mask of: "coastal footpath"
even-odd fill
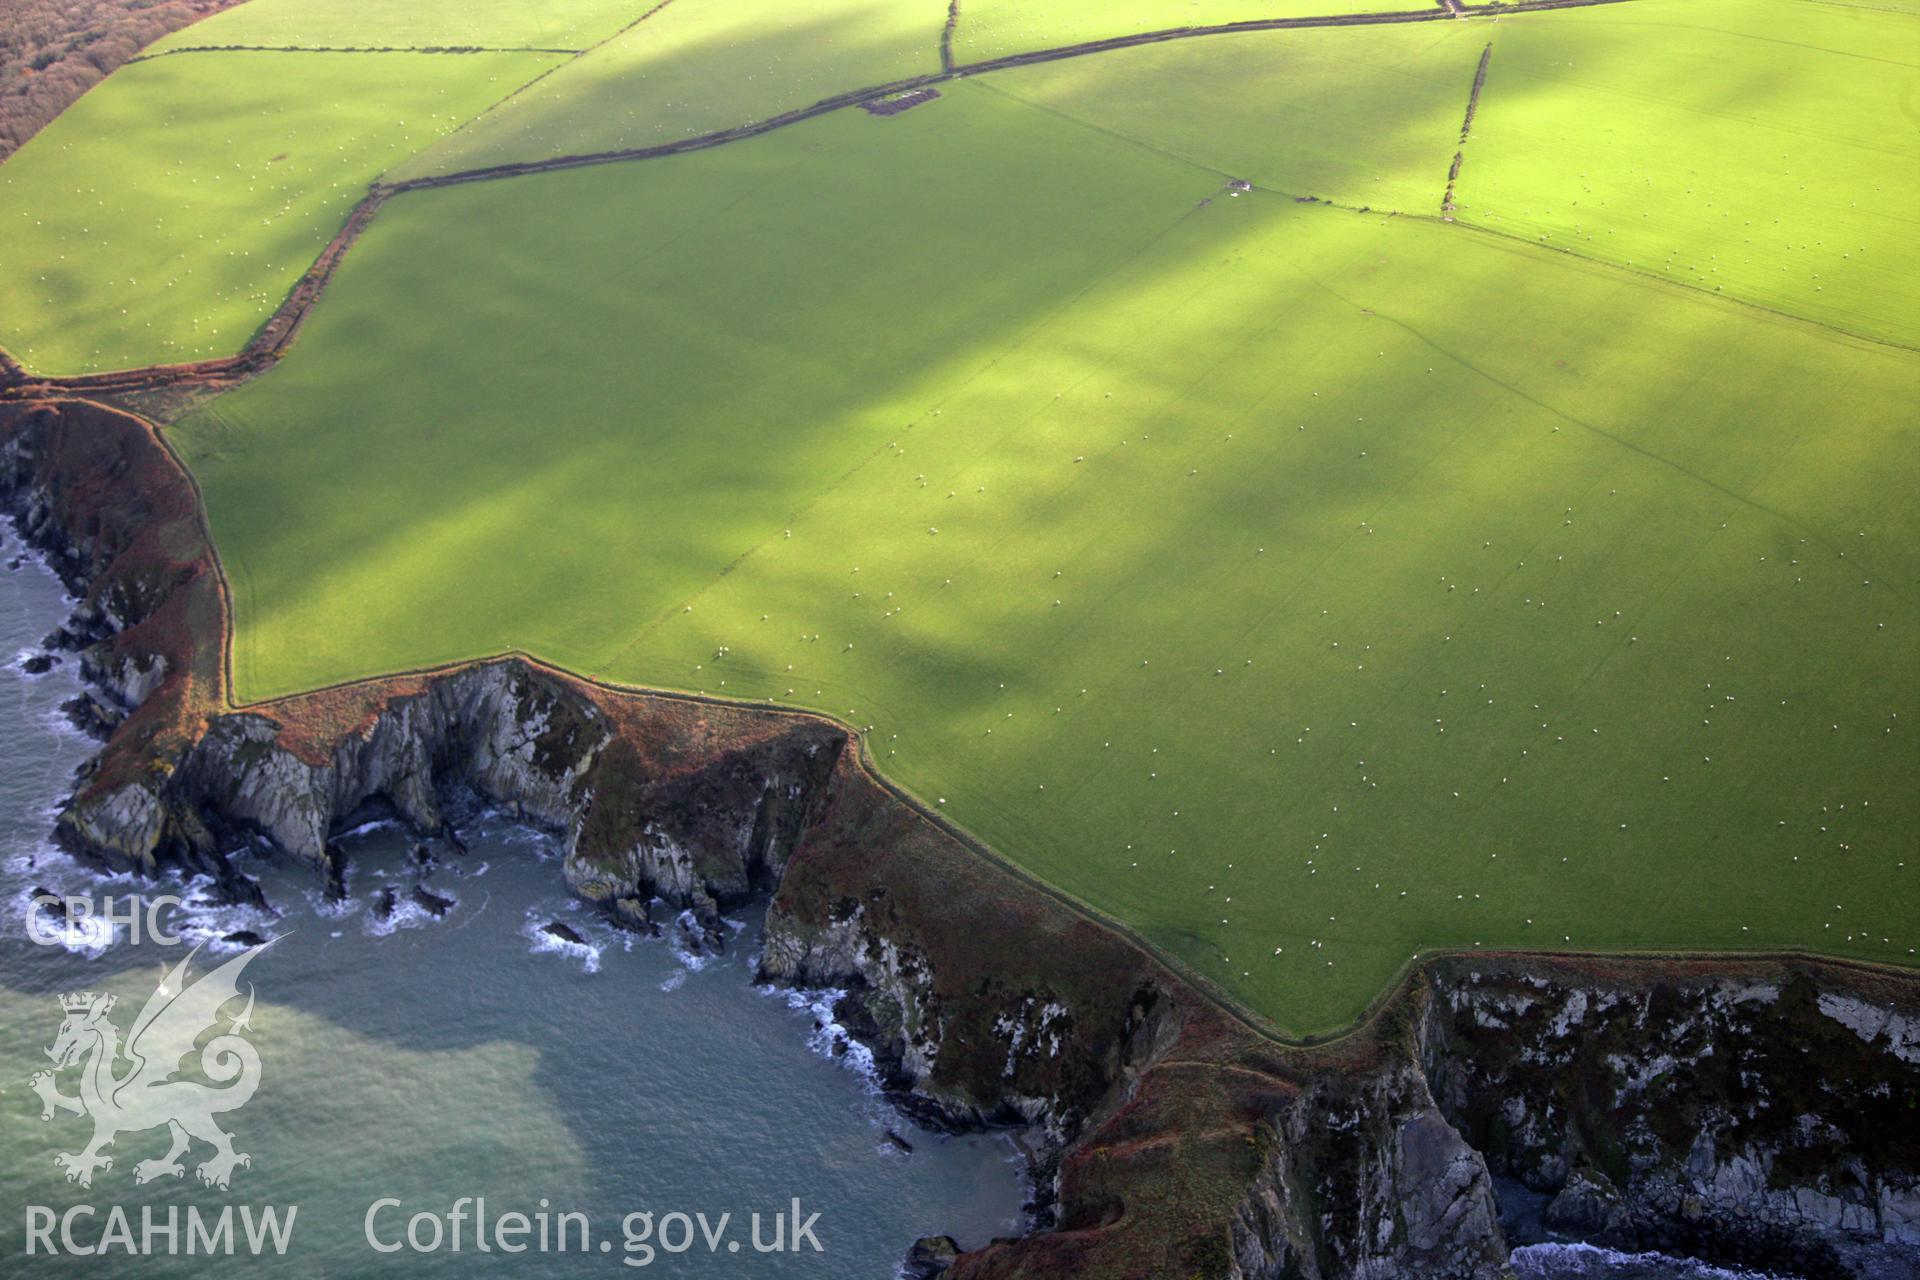
[[[366,681],[240,708],[229,698],[226,588],[192,480],[147,421],[87,400],[0,401],[0,505],[80,599],[72,619],[48,643],[78,652],[94,691],[75,715],[105,738],[58,819],[58,839],[76,854],[113,869],[207,874],[235,899],[259,894],[230,854],[264,843],[343,891],[353,871],[334,837],[373,812],[396,815],[423,841],[460,842],[447,817],[470,795],[555,835],[571,889],[631,929],[680,929],[701,945],[721,945],[723,912],[760,896],[771,900],[760,968],[769,981],[840,990],[836,1019],[870,1047],[895,1103],[930,1124],[1016,1129],[1034,1167],[1034,1231],[963,1255],[938,1237],[912,1247],[916,1274],[961,1277],[1475,1278],[1507,1276],[1516,1204],[1562,1237],[1831,1277],[1920,1277],[1920,980],[1889,970],[1802,958],[1451,956],[1423,962],[1351,1033],[1318,1045],[1289,1044],[1174,973],[1130,938],[1026,882],[885,784],[846,727],[812,715],[595,685],[520,655]]]

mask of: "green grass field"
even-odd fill
[[[449,172],[501,164],[657,145],[769,118],[847,91],[938,71],[938,42],[946,14],[940,0],[826,0],[803,6],[771,0],[734,0],[726,4],[685,0],[662,8],[615,39],[567,66],[401,169],[402,177]]]
[[[155,51],[237,45],[296,47],[435,47],[464,46],[578,49],[609,37],[645,12],[656,0],[424,0],[250,0],[246,4],[222,12],[156,42]]]
[[[1511,240],[1433,222],[1224,194],[1218,174],[1026,104],[988,85],[959,84],[940,102],[884,122],[849,111],[712,153],[406,196],[380,215],[285,363],[179,426],[237,591],[236,674],[246,697],[516,647],[609,679],[819,708],[863,728],[887,772],[1016,862],[1114,915],[1295,1032],[1342,1025],[1422,946],[1803,948],[1905,960],[1915,918],[1913,688],[1920,537],[1907,495],[1920,477],[1920,357]]]
[[[1920,24],[1911,10],[1793,0],[1636,0],[1630,5],[1508,18],[1495,25],[1495,53],[1459,188],[1459,219],[1659,275],[1868,336],[1920,346],[1920,262],[1910,249],[1920,231],[1920,133],[1915,127],[1920,80]]]
[[[373,507],[411,508],[421,523],[368,522],[322,486],[275,511],[278,499],[217,504],[237,549],[230,570],[248,618],[234,656],[247,695],[289,691],[366,669],[469,657],[523,644],[582,671],[604,664],[648,618],[698,589],[784,515],[891,438],[928,395],[922,373],[968,357],[983,364],[1006,345],[1008,324],[1033,324],[1142,248],[1219,184],[1210,174],[1136,150],[975,89],[963,109],[925,108],[885,121],[850,111],[689,162],[608,167],[409,194],[389,203],[348,260],[286,362],[181,430],[212,488],[264,497],[293,471],[329,475],[365,441],[289,411],[289,398],[344,395],[323,416],[376,431],[387,460],[359,492]],[[552,614],[553,562],[573,548],[593,548],[608,598]],[[511,608],[446,576],[443,554],[474,539],[491,567],[513,580]],[[1063,136],[1084,144],[1072,185],[1056,181]],[[351,594],[359,626],[309,585],[325,579]],[[526,446],[540,436],[565,443],[535,460]],[[420,506],[420,482],[437,471],[447,480]],[[447,464],[482,467],[486,478],[447,475]],[[422,322],[428,311],[462,316],[459,326]],[[1110,212],[1092,225],[1082,215],[1091,200]]]
[[[373,177],[561,59],[537,54],[336,54],[223,52],[183,54],[129,64],[91,91],[0,168],[0,345],[35,372],[60,375],[230,355],[245,344],[337,231]]]
[[[1388,26],[1205,36],[946,82],[938,100],[885,120],[851,109],[696,154],[404,193],[383,206],[281,363],[170,428],[200,481],[235,601],[234,675],[242,699],[518,649],[602,679],[821,710],[861,729],[886,774],[1021,867],[1106,912],[1294,1033],[1345,1026],[1421,948],[1789,948],[1912,964],[1920,915],[1920,679],[1920,288],[1913,245],[1920,17],[1909,7],[1782,0],[1636,0],[1587,10]],[[124,67],[0,168],[0,344],[39,372],[76,372],[234,352],[279,302],[372,180],[659,143],[762,119],[852,88],[936,70],[944,4],[864,0],[801,8],[679,0],[587,54],[186,53]],[[174,43],[588,45],[639,15],[601,3],[374,6],[257,1],[173,37]],[[1150,28],[1376,7],[1361,0],[1087,6],[971,0],[955,35],[960,61]],[[1438,216],[1476,64],[1494,49],[1450,224]]]
[[[1312,195],[1347,205],[1437,214],[1478,60],[1495,29],[1483,23],[1439,22],[1419,25],[1252,33],[1161,43],[997,73],[980,81],[1010,95],[1151,149],[1166,152],[1287,195]]]
[[[968,62],[1144,32],[1268,19],[1419,10],[1431,7],[1420,0],[1118,0],[1093,6],[1067,0],[963,0],[952,47],[957,62]]]

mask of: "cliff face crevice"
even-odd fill
[[[759,972],[768,980],[794,986],[837,989],[836,1018],[871,1049],[882,1080],[900,1103],[926,1123],[953,1128],[1012,1127],[1028,1130],[1027,1148],[1036,1158],[1036,1211],[1047,1221],[1057,1196],[1058,1156],[1097,1118],[1123,1104],[1140,1069],[1164,1055],[1180,1035],[1182,1012],[1152,980],[1135,989],[1116,1019],[1111,1006],[1089,1011],[1075,994],[1042,981],[1031,985],[982,977],[960,992],[942,971],[940,950],[901,936],[854,898],[841,899],[823,922],[809,923],[796,914],[789,895],[777,897],[768,919]]]
[[[616,735],[584,783],[584,806],[569,833],[566,864],[568,881],[581,896],[604,904],[650,894],[695,911],[710,927],[717,911],[767,893],[779,882],[848,742],[843,732],[815,720],[795,718],[749,746],[724,746],[713,757],[679,769],[656,773],[630,742]]]
[[[345,733],[317,760],[280,743],[281,725],[267,713],[218,714],[156,793],[159,804],[187,812],[215,833],[253,832],[288,854],[328,872],[335,871],[333,836],[353,814],[372,803],[384,803],[422,835],[446,834],[445,798],[461,788],[548,831],[571,835],[582,811],[584,783],[609,735],[590,708],[577,703],[523,664],[507,661],[470,668],[429,683],[422,691],[392,699],[364,728]],[[563,736],[557,745],[541,747],[548,733]],[[83,802],[73,812],[74,821],[88,820]]]
[[[1920,1274],[1920,986],[1912,978],[1810,962],[1477,958],[1434,961],[1355,1033],[1319,1048],[1286,1047],[1239,1021],[1134,942],[1020,880],[871,774],[845,729],[815,717],[592,685],[518,656],[368,682],[234,710],[225,692],[225,597],[189,482],[146,424],[96,405],[0,403],[0,504],[61,571],[80,600],[60,644],[76,649],[118,721],[59,818],[59,836],[79,854],[117,868],[207,870],[244,889],[226,855],[261,840],[338,882],[346,869],[335,838],[373,805],[394,813],[423,839],[459,840],[448,819],[469,794],[554,834],[571,887],[625,924],[650,929],[649,902],[662,899],[718,940],[722,908],[770,893],[761,972],[768,980],[839,990],[838,1019],[868,1046],[899,1103],[934,1123],[1020,1127],[1035,1162],[1038,1232],[962,1254],[931,1241],[918,1256],[959,1280],[1040,1276],[1489,1280],[1505,1273],[1508,1243],[1495,1188],[1513,1184],[1544,1200],[1546,1220],[1570,1236],[1629,1247],[1658,1247],[1823,1276]]]
[[[1415,1274],[1449,1280],[1495,1280],[1507,1274],[1508,1248],[1498,1223],[1498,1209],[1486,1163],[1439,1111],[1417,1062],[1403,1057],[1361,1074],[1327,1074],[1263,1124],[1268,1155],[1232,1219],[1235,1280],[1329,1280],[1333,1277],[1379,1280]]]

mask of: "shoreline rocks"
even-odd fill
[[[563,922],[553,921],[543,926],[542,933],[557,940],[570,945],[584,947],[588,945],[586,939],[574,929]]]
[[[416,886],[411,893],[412,900],[431,917],[437,919],[442,917],[456,905],[455,900],[431,891],[424,886]]]

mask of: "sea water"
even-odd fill
[[[58,704],[81,690],[70,658],[47,675],[26,676],[15,664],[70,608],[54,578],[33,562],[7,570],[20,545],[9,534],[0,553],[0,1252],[0,1275],[201,1275],[209,1260],[185,1255],[189,1208],[213,1231],[221,1210],[295,1212],[284,1255],[227,1262],[254,1277],[399,1275],[889,1277],[916,1236],[951,1233],[966,1247],[1021,1230],[1022,1171],[1010,1143],[994,1135],[943,1136],[911,1126],[876,1095],[856,1049],[838,1053],[826,999],[756,988],[751,975],[760,921],[748,913],[718,958],[616,930],[568,897],[551,841],[505,822],[480,821],[468,834],[469,852],[417,867],[401,832],[378,826],[351,837],[348,900],[330,903],[311,873],[255,853],[244,860],[278,913],[204,904],[208,886],[99,877],[48,847],[53,813],[94,745],[62,725]],[[213,1149],[197,1142],[184,1158],[184,1174],[135,1185],[136,1164],[165,1154],[167,1130],[121,1133],[86,1189],[67,1182],[54,1157],[85,1145],[92,1123],[62,1111],[47,1121],[30,1082],[62,1024],[61,993],[113,992],[112,1019],[125,1034],[166,973],[200,943],[191,973],[205,974],[244,950],[220,939],[244,928],[278,940],[246,962],[239,990],[253,995],[249,1034],[261,1060],[257,1091],[244,1106],[216,1118],[248,1157],[223,1191],[196,1177]],[[159,918],[178,945],[116,929],[72,930],[53,946],[30,939],[24,914],[34,887],[90,896],[177,893],[189,906]],[[106,1258],[26,1253],[30,1212],[73,1224],[75,1245],[101,1244],[116,1205],[142,1245],[142,1210],[182,1225],[170,1257],[164,1232],[143,1239],[159,1256],[128,1257],[116,1239]],[[475,1252],[479,1198],[494,1242],[534,1244],[546,1213],[550,1251]],[[560,1212],[584,1214],[592,1232],[582,1254],[576,1227],[556,1253],[551,1226]],[[405,1243],[413,1214],[437,1219],[439,1245],[427,1252]],[[438,918],[412,898],[417,883],[455,904]],[[543,928],[564,921],[587,945],[557,942]],[[507,1213],[526,1214],[526,1233],[497,1233]],[[455,1253],[450,1211],[468,1201]],[[77,1093],[76,1069],[58,1076],[63,1094]],[[433,1243],[432,1222],[418,1223],[416,1244]],[[245,1217],[229,1218],[244,1254]]]

